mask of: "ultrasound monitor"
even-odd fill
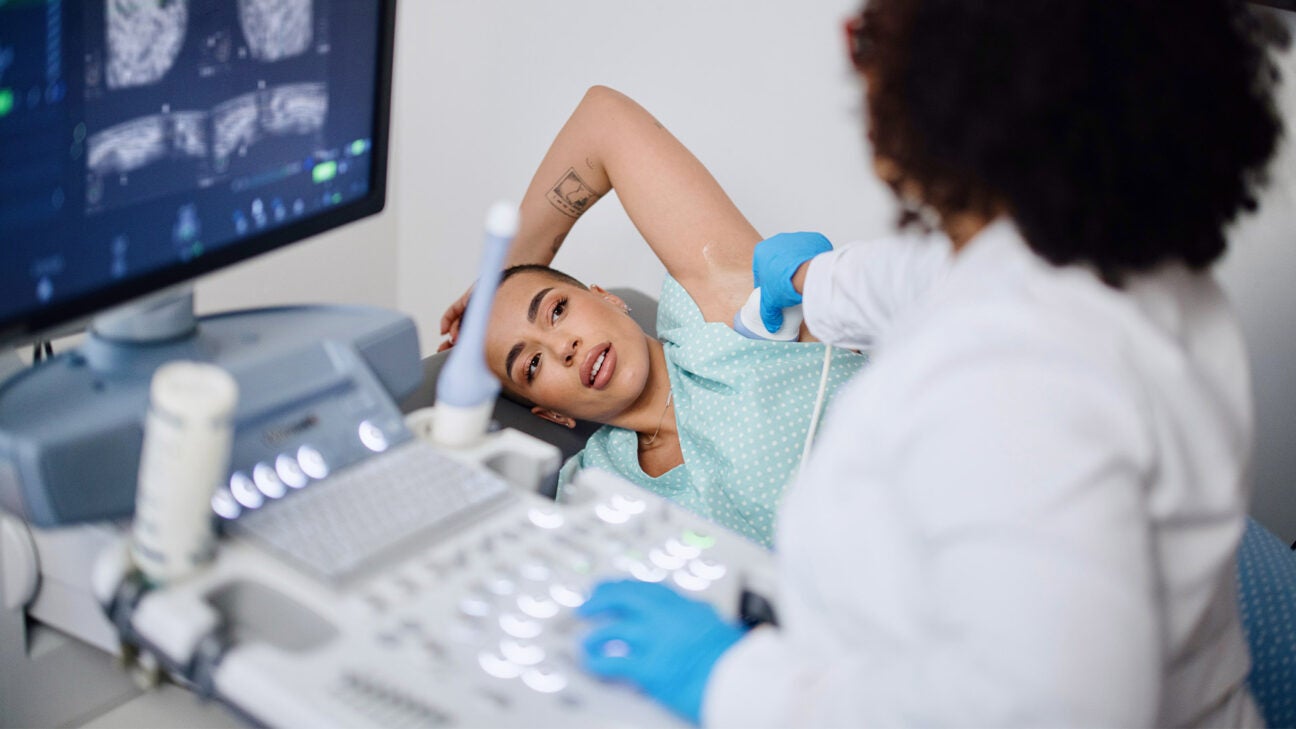
[[[213,501],[213,512],[230,520],[305,484],[298,472],[331,473],[411,437],[395,402],[422,381],[416,329],[409,317],[383,309],[322,303],[193,316],[192,278],[382,210],[385,199],[395,0],[0,0],[0,303],[0,350],[52,336],[94,318],[87,337],[75,347],[0,380],[0,506],[40,527],[121,517],[132,513],[149,383],[156,368],[177,358],[212,363],[228,370],[240,385],[229,479]]]
[[[395,3],[317,0],[0,0],[0,245],[6,265],[0,267],[0,344],[26,339],[82,319],[101,310],[382,210],[384,202]]]

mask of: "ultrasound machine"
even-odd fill
[[[768,553],[755,545],[607,473],[585,472],[557,502],[536,491],[561,465],[557,448],[519,431],[445,417],[458,403],[402,412],[398,404],[426,377],[413,322],[401,312],[325,304],[194,315],[192,280],[202,275],[379,212],[385,204],[396,0],[0,0],[0,401],[0,726],[85,725],[125,704],[176,690],[234,724],[288,726],[671,726],[679,720],[625,686],[597,681],[579,667],[581,624],[573,614],[596,581],[617,577],[663,582],[734,615],[771,584]],[[239,386],[228,469],[208,504],[218,537],[215,553],[199,570],[172,582],[152,584],[130,569],[129,544],[152,375],[176,359],[217,365]],[[84,329],[82,343],[55,356],[42,343]],[[173,724],[210,723],[211,718],[179,715]],[[484,322],[487,296],[467,313]],[[14,353],[35,346],[30,366]],[[501,259],[484,256],[486,276]]]

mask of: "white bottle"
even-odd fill
[[[210,502],[216,488],[227,474],[232,444],[232,418],[238,395],[237,382],[221,367],[197,362],[179,361],[160,366],[152,378],[141,456],[131,552],[134,563],[154,584],[164,584],[190,573],[214,554],[215,541]]]

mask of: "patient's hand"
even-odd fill
[[[440,344],[437,351],[443,351],[452,347],[456,343],[463,315],[466,309],[468,301],[472,291],[471,285],[463,294],[450,305],[442,316],[440,333],[448,338]]]

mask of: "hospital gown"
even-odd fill
[[[615,473],[765,546],[772,546],[775,516],[782,491],[798,469],[821,378],[825,344],[758,341],[745,338],[723,323],[707,323],[693,300],[678,282],[668,276],[664,282],[658,312],[657,330],[664,347],[684,463],[656,478],[646,474],[639,465],[637,433],[622,428],[604,427],[591,436],[584,450],[568,461],[560,474],[560,492],[580,468],[599,468]],[[865,363],[867,357],[845,349],[833,349],[826,391],[827,399]]]

